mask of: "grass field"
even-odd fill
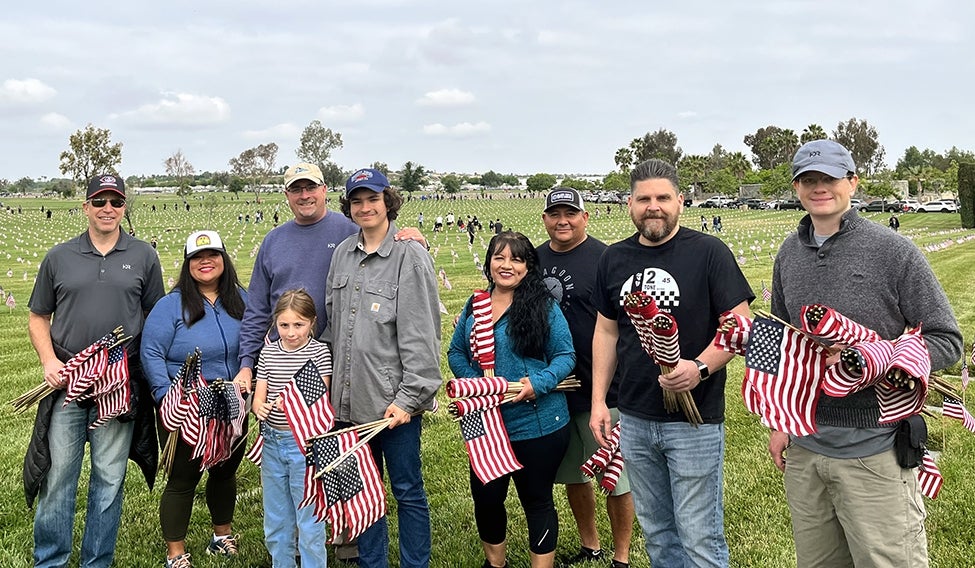
[[[739,393],[743,367],[740,358],[732,362],[729,373],[725,486],[726,528],[733,566],[776,567],[795,566],[790,524],[779,473],[766,453],[767,430],[742,407]],[[0,286],[17,300],[13,309],[0,306],[0,364],[5,374],[0,398],[8,401],[41,381],[40,366],[27,338],[27,301],[38,266],[48,248],[81,232],[86,225],[77,201],[8,199],[2,203],[14,212],[0,211]],[[474,288],[485,284],[474,259],[483,260],[489,219],[501,219],[505,227],[524,232],[537,244],[545,239],[540,217],[542,200],[495,196],[489,200],[412,200],[402,209],[399,226],[415,225],[421,211],[437,268],[443,268],[453,289],[441,288],[441,298],[450,315],[443,317],[443,373],[449,378],[445,352],[452,331],[450,323]],[[245,284],[249,278],[256,252],[276,210],[283,221],[292,218],[282,193],[267,196],[260,206],[222,194],[191,197],[189,212],[171,196],[138,196],[132,205],[133,223],[140,239],[156,238],[168,290],[178,272],[184,239],[193,229],[219,230]],[[432,511],[435,567],[479,566],[482,561],[467,483],[467,460],[457,426],[443,413],[424,417],[424,473]],[[937,501],[927,501],[929,548],[933,567],[972,567],[975,556],[975,523],[970,522],[975,494],[975,437],[956,422],[929,419],[930,447],[941,452],[939,464],[947,482]],[[953,305],[969,347],[975,331],[975,289],[971,282],[975,245],[975,232],[959,229],[959,215],[903,214],[901,232],[925,250]],[[8,407],[0,412],[0,429],[8,439],[0,447],[0,527],[0,566],[31,566],[32,512],[24,505],[21,468],[34,413],[14,414]],[[800,212],[705,210],[689,208],[682,223],[697,230],[701,214],[721,213],[725,230],[720,236],[732,248],[758,297],[755,306],[766,307],[759,294],[763,282],[771,285],[772,260],[779,244],[800,219]],[[239,499],[235,527],[242,541],[240,558],[232,562],[213,561],[202,553],[209,536],[209,517],[199,492],[187,544],[197,566],[270,566],[263,544],[259,471],[247,461],[239,471]],[[115,565],[125,567],[160,566],[165,550],[158,526],[158,502],[161,486],[150,492],[131,464]],[[590,233],[610,244],[634,232],[624,208],[591,206]],[[527,566],[526,530],[515,498],[509,498],[509,560],[513,567]],[[432,234],[433,218],[451,211],[459,216],[476,215],[486,228],[469,248],[466,233],[455,229]],[[580,546],[563,492],[557,490],[561,519],[559,555],[573,553]],[[642,537],[635,537],[631,551],[632,567],[648,567]],[[253,215],[260,208],[267,220],[261,224],[237,222],[238,213]],[[604,547],[612,543],[604,513],[599,520]],[[75,543],[80,542],[81,514],[77,515]],[[82,481],[78,510],[82,512],[86,484]],[[866,216],[884,224],[888,215],[879,213]],[[48,220],[39,207],[54,209]],[[331,207],[337,209],[336,196],[331,194]],[[958,365],[947,373],[958,375]]]

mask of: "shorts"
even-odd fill
[[[588,483],[593,480],[583,474],[580,468],[599,448],[593,436],[589,426],[590,412],[586,411],[573,415],[568,426],[569,430],[569,445],[556,475],[556,484],[573,484]],[[629,493],[630,488],[625,465],[615,488],[609,495],[617,496]],[[611,420],[614,425],[619,422],[619,411],[615,408],[610,408]],[[599,474],[595,479],[597,483],[601,481],[603,475]]]

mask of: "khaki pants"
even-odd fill
[[[897,464],[893,449],[876,455],[863,458],[842,459],[825,457],[792,444],[786,454],[785,490],[792,517],[798,567],[915,568],[928,566],[926,535],[924,525],[925,511],[914,469],[903,469]]]

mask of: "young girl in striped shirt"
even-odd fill
[[[326,568],[326,544],[325,523],[316,521],[312,507],[297,508],[303,497],[303,486],[306,464],[304,449],[297,444],[281,408],[279,395],[297,373],[309,360],[314,362],[326,386],[330,386],[332,363],[329,347],[311,338],[316,322],[316,309],[313,299],[303,290],[290,290],[281,295],[272,314],[280,339],[262,349],[257,367],[253,411],[261,422],[264,441],[261,468],[263,493],[265,541],[275,567],[295,567],[296,553],[300,553],[302,568]]]

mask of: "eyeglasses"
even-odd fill
[[[300,195],[304,193],[313,193],[319,189],[322,185],[304,186],[299,186],[293,185],[286,188],[286,192],[287,192],[293,195]]]
[[[814,189],[821,183],[828,187],[833,187],[842,179],[852,179],[854,175],[850,174],[842,178],[837,178],[825,175],[821,176],[807,175],[802,176],[797,179],[800,186],[804,189]]]
[[[93,198],[89,199],[89,203],[96,208],[100,208],[104,207],[108,203],[110,203],[112,207],[117,209],[125,206],[125,200],[120,198],[104,199],[106,198]]]

